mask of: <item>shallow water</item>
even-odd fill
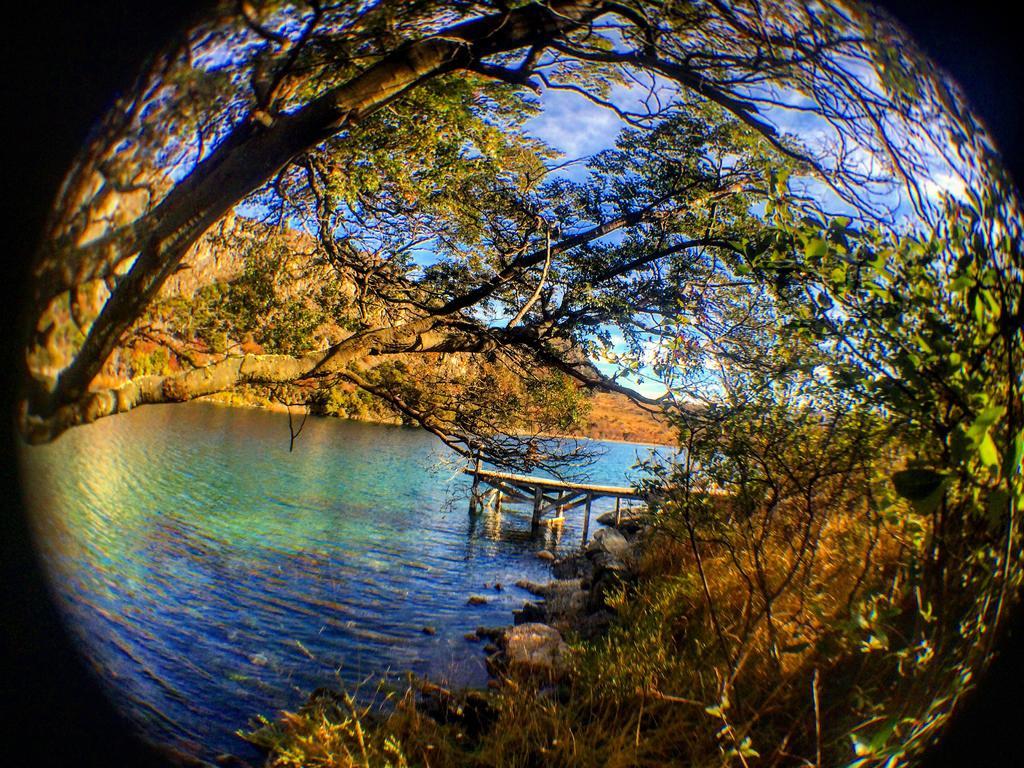
[[[298,706],[312,689],[341,680],[351,685],[372,676],[413,672],[463,685],[483,685],[486,675],[481,646],[462,637],[480,625],[503,625],[529,595],[512,585],[518,579],[545,580],[550,570],[535,552],[578,546],[583,512],[572,511],[560,533],[529,534],[529,509],[511,507],[472,518],[467,514],[468,482],[436,439],[418,430],[310,417],[290,454],[286,415],[198,404],[149,407],[68,432],[53,444],[24,451],[26,487],[40,549],[51,573],[55,595],[85,653],[114,698],[147,738],[207,759],[224,752],[251,756],[251,749],[234,734],[255,716]],[[650,451],[644,446],[599,443],[606,455],[588,471],[591,482],[628,485],[631,465]],[[487,605],[466,606],[470,594],[487,595]],[[612,503],[595,502],[595,514]]]

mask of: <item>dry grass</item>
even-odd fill
[[[274,727],[278,745],[267,765],[343,767],[363,765],[530,767],[785,765],[815,764],[819,751],[825,764],[854,758],[847,735],[848,720],[834,713],[850,708],[849,660],[860,663],[863,653],[846,635],[852,604],[870,588],[880,588],[900,548],[894,534],[885,525],[863,526],[863,509],[854,504],[827,518],[816,531],[815,553],[775,598],[769,614],[758,608],[757,588],[748,583],[755,552],[743,548],[742,540],[698,543],[698,553],[709,591],[705,592],[692,544],[673,522],[654,534],[639,565],[639,577],[613,598],[619,617],[606,637],[589,643],[570,638],[573,672],[561,688],[542,690],[527,680],[508,679],[489,697],[487,722],[475,731],[457,718],[443,724],[421,712],[411,691],[393,708],[367,725],[370,761],[361,763],[349,710],[336,708],[325,722],[322,708],[285,719]],[[781,580],[794,564],[794,541],[781,533],[800,510],[774,510],[780,533],[767,537],[756,557],[766,559],[768,579]]]

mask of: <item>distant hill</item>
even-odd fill
[[[246,267],[243,254],[251,243],[272,238],[283,240],[291,252],[310,253],[316,249],[316,242],[303,232],[274,228],[246,218],[229,215],[193,247],[176,273],[169,278],[162,288],[160,298],[166,300],[178,296],[189,299],[206,286],[229,283],[240,277]],[[674,431],[663,417],[656,416],[622,395],[613,393],[595,393],[590,400],[590,409],[585,423],[569,431],[572,436],[631,442],[668,445],[675,444]],[[128,360],[137,360],[139,354],[153,354],[159,344],[144,341],[134,343],[134,353],[118,348],[95,385],[114,386],[132,376]],[[212,400],[225,404],[254,407],[274,407],[261,388],[247,388],[243,391],[212,396]],[[95,315],[108,295],[101,284],[89,297],[87,312]],[[394,421],[394,415],[371,409],[349,416],[374,421]],[[170,372],[186,367],[176,354],[170,354],[164,365]],[[290,290],[303,290],[308,278],[294,281]],[[202,364],[211,355],[193,354],[195,364]],[[260,352],[249,343],[242,343],[242,350]],[[448,365],[457,364],[457,356],[449,356]]]
[[[652,414],[623,395],[615,393],[597,393],[592,396],[590,413],[586,423],[579,431],[581,436],[609,440],[666,445],[672,445],[676,443],[675,433],[664,417]]]

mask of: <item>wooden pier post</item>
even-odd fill
[[[584,525],[583,530],[582,541],[583,545],[587,545],[591,513],[592,494],[588,493],[586,496]]]
[[[584,544],[589,540],[590,520],[594,500],[604,498],[616,498],[616,521],[622,521],[622,499],[644,499],[644,495],[629,487],[598,485],[522,475],[483,469],[479,457],[473,466],[464,468],[463,473],[473,475],[470,509],[471,514],[492,509],[500,513],[505,504],[527,504],[533,499],[532,529],[535,533],[539,529],[547,512],[552,511],[556,516],[552,522],[564,520],[566,513],[581,506],[586,506],[583,536]],[[481,484],[486,484],[490,489],[484,495],[480,492]]]
[[[475,467],[473,477],[473,481],[469,503],[469,513],[472,515],[480,511],[479,490],[481,464],[481,460],[478,456],[475,463]]]

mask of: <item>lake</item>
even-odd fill
[[[506,625],[529,594],[513,586],[516,579],[548,580],[551,568],[536,553],[579,546],[583,511],[570,512],[564,527],[530,536],[530,509],[511,507],[473,517],[467,514],[469,479],[435,437],[414,429],[310,417],[290,454],[288,423],[284,414],[194,403],[144,408],[69,431],[51,445],[24,449],[25,487],[39,549],[48,567],[55,598],[86,656],[113,697],[146,738],[208,760],[225,751],[252,758],[254,751],[234,734],[256,717],[299,706],[313,688],[417,673],[456,685],[483,685],[487,681],[482,647],[463,638],[480,625]],[[629,469],[650,447],[593,442],[605,455],[588,470],[590,482],[625,486],[637,473]],[[487,595],[487,605],[466,606],[471,594]],[[595,514],[614,502],[595,503]]]

